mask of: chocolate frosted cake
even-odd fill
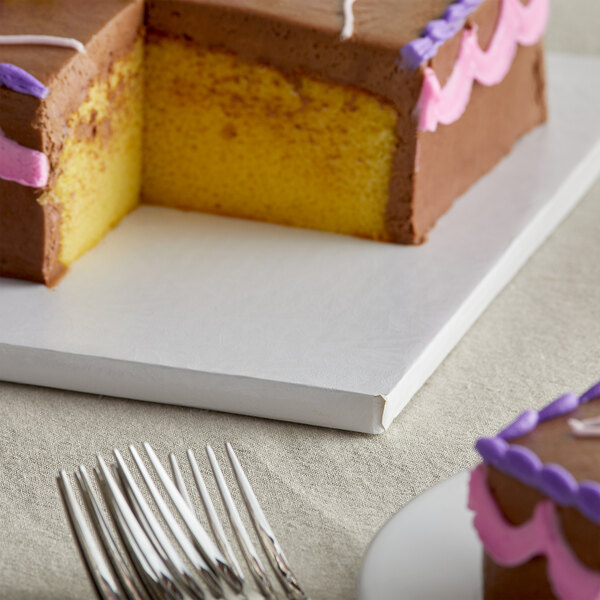
[[[540,411],[528,410],[494,438],[482,438],[475,445],[484,461],[472,471],[469,494],[469,506],[475,513],[474,524],[484,547],[484,596],[486,600],[507,599],[525,599],[596,600],[600,593],[600,382],[579,397],[570,393],[562,396]]]
[[[5,0],[0,8],[0,274],[52,284],[73,261],[93,245],[140,201],[340,233],[396,243],[420,243],[453,201],[509,151],[517,138],[546,119],[542,39],[550,0],[286,0]]]

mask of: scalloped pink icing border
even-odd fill
[[[547,572],[550,583],[554,591],[561,600],[597,600],[600,596],[600,574],[582,564],[564,540],[561,531],[555,506],[548,500],[540,502],[536,507],[532,518],[527,522],[519,526],[512,526],[506,521],[488,488],[483,464],[479,464],[472,472],[469,485],[469,494],[468,507],[475,512],[474,525],[486,551],[497,564],[509,567],[517,566],[538,555],[545,555],[547,559]]]
[[[485,51],[479,47],[477,28],[467,29],[463,32],[458,59],[446,84],[443,89],[432,67],[426,67],[423,85],[417,107],[419,118],[419,129],[425,131],[435,131],[440,123],[446,125],[456,121],[463,115],[469,102],[473,85],[475,81],[487,86],[499,84],[508,73],[519,45],[532,45],[541,39],[547,24],[550,9],[549,0],[532,0],[525,6],[518,0],[502,0],[498,23],[491,42]]]

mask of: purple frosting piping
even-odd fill
[[[599,382],[593,386],[582,395],[579,400],[580,404],[586,403],[593,398],[600,397],[600,382]]]
[[[406,44],[400,51],[403,64],[411,68],[417,68],[436,54],[438,49],[443,43],[451,38],[463,27],[465,19],[479,6],[483,0],[458,0],[446,8],[442,19],[432,20],[424,29],[422,36]]]
[[[574,498],[578,488],[577,482],[570,472],[559,465],[548,463],[542,470],[539,476],[539,490],[551,497],[561,504],[568,506],[572,504]]]
[[[512,423],[498,434],[499,437],[505,440],[509,440],[526,434],[533,430],[537,425],[539,421],[539,415],[537,411],[533,410],[526,410]]]
[[[30,74],[15,65],[7,63],[0,63],[0,84],[15,91],[33,96],[42,99],[48,95],[49,89],[38,80]]]
[[[561,396],[545,407],[539,412],[539,421],[543,422],[547,420],[567,414],[575,410],[580,405],[580,398],[575,394],[570,392]]]
[[[405,45],[401,50],[402,63],[411,68],[417,68],[420,64],[433,57],[437,52],[440,43],[435,42],[429,37],[422,37],[414,40]]]
[[[429,39],[436,43],[445,41],[451,37],[461,29],[461,22],[454,22],[456,23],[449,22],[444,19],[438,19],[430,22],[425,29],[425,37],[419,39]]]
[[[539,475],[543,466],[537,455],[532,451],[524,447],[515,445],[509,447],[507,451],[503,462],[503,466],[506,471],[521,481],[526,480],[526,481],[535,480]]]
[[[580,484],[576,494],[577,506],[581,512],[591,520],[597,523],[600,523],[600,484],[592,481],[585,481]]]
[[[504,457],[508,448],[508,443],[499,437],[494,438],[482,438],[477,441],[475,446],[477,450],[486,463],[496,466],[501,465],[504,459]]]
[[[600,524],[600,482],[586,481],[579,484],[570,472],[561,466],[554,464],[542,464],[538,456],[529,449],[506,441],[532,432],[539,423],[571,413],[580,405],[600,396],[600,381],[579,397],[572,393],[564,394],[539,411],[528,410],[523,413],[512,423],[493,438],[481,438],[476,442],[475,447],[484,462],[514,477],[527,485],[540,491],[562,506],[575,506],[588,518],[595,523]]]

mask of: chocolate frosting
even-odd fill
[[[265,58],[271,58],[270,40],[261,40],[254,36],[256,24],[260,23],[265,31],[281,28],[285,30],[290,27],[308,32],[320,32],[333,45],[339,41],[343,26],[343,0],[289,0],[284,2],[269,0],[148,0],[148,23],[180,36],[185,33],[197,41],[206,42],[208,16],[216,11],[222,18],[220,31],[212,31],[211,37],[257,38],[252,42],[266,48]],[[420,35],[428,22],[441,16],[452,0],[361,0],[354,4],[354,36],[345,42],[359,42],[388,49],[396,53],[407,43]],[[302,56],[307,44],[290,44]],[[236,24],[242,24],[243,29],[236,31]]]
[[[509,569],[498,565],[485,553],[483,563],[484,586],[485,590],[484,595],[485,600],[557,600],[546,577],[546,559],[542,557],[536,557],[522,565]]]
[[[490,87],[475,84],[467,110],[459,120],[434,132],[416,131],[418,164],[415,170],[414,193],[412,200],[413,214],[411,222],[413,235],[417,241],[423,241],[438,218],[450,208],[454,200],[466,191],[471,185],[495,166],[499,160],[510,152],[515,141],[534,127],[546,121],[547,115],[543,50],[542,42],[530,47],[519,47],[510,71],[500,84]],[[478,27],[480,44],[485,48],[492,39],[500,7],[500,0],[490,0],[480,5],[467,22]],[[446,83],[458,55],[461,33],[442,46],[432,61],[432,66],[442,85]],[[389,208],[390,216],[395,207],[393,196]],[[468,223],[464,232],[468,235]]]

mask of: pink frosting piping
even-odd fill
[[[495,562],[501,566],[512,567],[522,564],[535,556],[542,555],[546,556],[548,578],[555,594],[562,600],[597,600],[600,596],[600,574],[582,564],[564,540],[561,531],[558,517],[555,506],[548,499],[538,503],[531,520],[519,526],[513,526],[506,521],[487,486],[484,465],[480,464],[471,472],[468,507],[475,512],[474,525],[486,551]]]
[[[43,187],[47,184],[49,173],[49,164],[46,155],[38,151],[24,147],[12,140],[8,138],[0,131],[0,178],[18,183],[26,186],[38,188]]]
[[[531,0],[526,7],[518,0],[502,0],[498,23],[491,42],[485,51],[479,47],[477,28],[464,29],[458,59],[446,84],[443,89],[432,67],[425,68],[424,81],[418,105],[419,129],[426,131],[436,131],[438,123],[449,124],[459,119],[466,109],[469,102],[472,88],[475,81],[487,86],[495,85],[501,82],[510,70],[518,45],[531,45],[541,39],[546,27],[550,11],[549,0]]]

